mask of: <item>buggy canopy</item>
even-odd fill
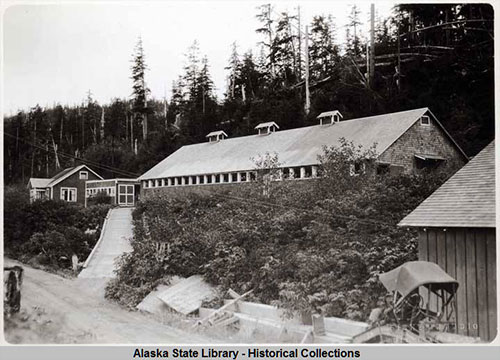
[[[388,272],[379,275],[379,279],[389,292],[396,292],[405,297],[420,286],[425,286],[430,290],[435,292],[442,289],[453,295],[458,287],[458,282],[449,275],[438,265],[434,263],[425,261],[408,262]]]

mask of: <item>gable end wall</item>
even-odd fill
[[[53,200],[60,200],[60,191],[62,187],[73,187],[77,188],[77,202],[83,205],[85,204],[85,183],[87,180],[79,180],[79,170],[72,175],[66,179],[57,184],[53,188]],[[93,172],[88,171],[88,179],[89,180],[99,180],[99,178],[92,173]],[[83,169],[82,171],[86,171],[88,170]]]
[[[378,160],[385,163],[389,163],[396,166],[400,166],[404,168],[406,172],[411,172],[416,170],[416,161],[415,154],[431,154],[440,156],[446,159],[446,166],[461,167],[465,164],[465,158],[436,122],[431,117],[431,125],[421,125],[419,120],[412,125],[407,131],[379,156]]]

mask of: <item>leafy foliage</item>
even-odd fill
[[[106,205],[97,205],[84,208],[79,205],[71,204],[61,201],[34,201],[30,205],[26,189],[11,187],[6,187],[4,201],[4,250],[7,255],[25,261],[34,261],[46,265],[53,269],[62,268],[67,268],[71,266],[71,255],[76,254],[80,260],[84,259],[88,256],[99,236],[102,225],[110,206]]]

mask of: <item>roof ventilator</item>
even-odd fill
[[[267,135],[272,133],[276,131],[280,127],[274,122],[268,122],[264,123],[261,123],[259,124],[254,128],[258,130],[258,135]]]
[[[215,132],[210,132],[210,133],[206,135],[206,137],[210,143],[214,142],[218,142],[221,140],[222,140],[229,136],[223,131],[213,131]]]
[[[320,121],[320,125],[331,125],[335,123],[340,122],[340,119],[344,117],[342,115],[338,110],[334,110],[332,111],[324,112],[317,116],[317,119],[321,120]]]

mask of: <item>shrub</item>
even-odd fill
[[[111,206],[107,205],[98,205],[85,208],[78,204],[71,204],[61,201],[48,200],[29,203],[26,189],[6,188],[4,207],[4,226],[5,251],[9,256],[26,261],[36,258],[40,262],[54,269],[62,268],[71,266],[71,255],[76,254],[81,261],[86,258],[97,241],[100,231],[86,235],[85,230],[100,230],[106,215]]]
[[[89,206],[102,205],[111,205],[112,203],[112,197],[103,192],[98,192],[96,195],[92,196],[87,199],[87,205]]]

